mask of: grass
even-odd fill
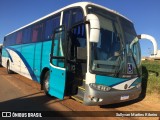
[[[142,89],[146,89],[146,93],[148,94],[152,94],[155,93],[160,95],[160,61],[143,61],[142,64],[142,76],[143,74],[142,81]]]

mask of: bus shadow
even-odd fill
[[[147,89],[148,75],[148,71],[146,67],[144,66],[142,66],[142,90],[140,95],[137,99],[125,102],[114,104],[99,106],[102,108],[116,108],[121,107],[128,106],[141,101],[145,98]]]
[[[40,111],[38,112],[45,111],[57,111],[55,112],[59,111],[58,107],[55,106],[59,106],[57,105],[54,106],[56,107],[53,107],[54,105],[50,106],[50,104],[54,104],[58,102],[60,102],[60,100],[54,97],[48,97],[45,95],[41,95],[42,92],[38,92],[38,93],[27,95],[29,96],[25,96],[17,98],[2,102],[0,102],[0,111],[15,111],[13,112],[20,111],[27,111],[25,112],[34,111],[32,112],[36,111]],[[61,116],[61,112],[57,113]],[[62,116],[63,118],[63,113]]]
[[[142,66],[142,91],[140,95],[139,99],[142,100],[145,98],[147,89],[148,76],[149,76],[147,68],[144,66]]]
[[[18,112],[23,113],[27,112],[32,113],[42,113],[42,117],[46,117],[47,119],[51,117],[54,117],[54,119],[63,120],[69,120],[71,119],[67,118],[67,113],[69,112],[65,112],[65,110],[60,106],[58,107],[59,104],[55,104],[61,101],[60,100],[54,97],[48,97],[45,95],[38,96],[43,92],[37,92],[39,93],[32,94],[30,95],[17,98],[2,102],[0,102],[0,111],[4,112],[5,111],[13,112],[18,113]],[[46,116],[43,116],[43,112],[44,114]]]
[[[155,71],[149,70],[148,69],[149,72],[154,73],[157,78],[159,75],[159,73]]]

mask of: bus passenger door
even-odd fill
[[[66,50],[64,49],[68,48],[66,46],[65,35],[65,31],[63,26],[60,27],[55,30],[54,37],[52,41],[52,45],[50,57],[50,70],[49,87],[49,94],[52,96],[54,96],[60,99],[63,99],[65,90],[66,79],[66,75],[65,60],[66,60],[65,57]]]

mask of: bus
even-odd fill
[[[4,38],[2,54],[2,65],[7,68],[8,75],[14,72],[40,83],[42,89],[47,95],[56,97],[59,99],[63,100],[64,96],[68,96],[86,105],[103,105],[124,102],[138,98],[141,92],[141,55],[140,46],[134,26],[131,20],[130,20],[116,11],[109,9],[100,5],[95,4],[91,2],[79,2],[67,6],[41,18],[14,31],[6,35]]]
[[[2,46],[4,45],[0,44],[0,66],[1,68],[2,60]]]

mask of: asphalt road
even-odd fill
[[[159,103],[160,98],[157,96],[148,96],[144,99],[140,99],[124,103],[102,106],[86,106],[74,100],[67,97],[62,101],[56,98],[52,97],[47,97],[40,89],[40,85],[37,83],[22,76],[18,74],[12,74],[8,75],[5,68],[1,67],[0,68],[0,111],[59,111],[60,114],[62,110],[63,111],[107,111],[105,112],[115,111],[119,112],[124,111],[160,111],[160,101]],[[108,118],[101,117],[95,119],[101,119],[106,120],[107,118],[110,119],[122,119],[117,117],[115,118]],[[135,117],[131,119],[141,119],[141,118]],[[87,117],[82,119],[93,119]],[[128,120],[132,118],[122,118]],[[160,118],[156,117],[152,119],[158,119]],[[147,118],[147,120],[153,118],[149,117],[151,118]],[[71,119],[75,119],[76,118],[69,118]],[[77,116],[76,119],[79,119]],[[144,117],[143,117],[144,120],[146,118]]]

